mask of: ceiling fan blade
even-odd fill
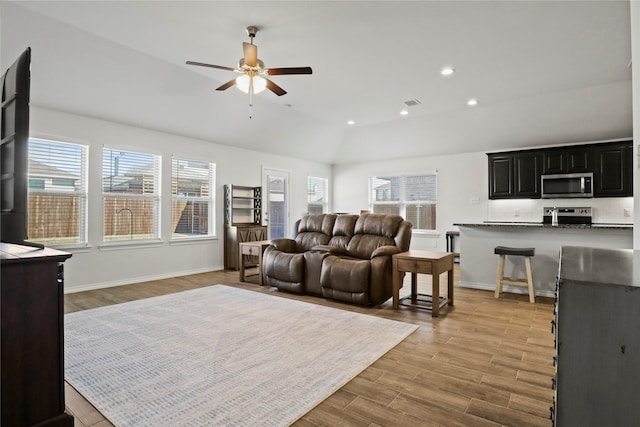
[[[266,87],[274,93],[279,96],[285,95],[287,92],[279,86],[270,80],[265,78],[266,82]]]
[[[231,80],[217,88],[216,90],[221,91],[223,91],[235,85],[236,81],[236,79],[233,79]]]
[[[271,68],[264,71],[269,75],[281,75],[302,74],[312,74],[312,70],[311,67],[287,67],[285,68]]]
[[[231,71],[236,71],[236,69],[234,68],[210,64],[191,61],[186,61],[186,64],[213,68]]]
[[[252,67],[256,67],[258,58],[257,53],[257,46],[249,43],[243,42],[244,57],[244,61],[247,66]]]

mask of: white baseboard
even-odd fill
[[[65,294],[101,289],[138,283],[150,281],[167,279],[176,277],[222,270],[224,266],[214,266],[214,267],[181,271],[179,271],[162,274],[125,279],[121,280],[97,283],[83,285],[70,287],[65,286],[64,291]]]
[[[495,284],[490,284],[471,282],[465,282],[459,281],[457,286],[468,288],[485,290],[495,292]],[[503,285],[502,288],[503,292],[515,293],[520,294],[528,294],[528,289],[519,286]],[[554,291],[546,290],[544,291],[536,290],[536,296],[549,297],[554,298]]]

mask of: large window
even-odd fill
[[[308,213],[314,214],[328,213],[328,179],[326,178],[308,176]]]
[[[28,240],[48,245],[79,245],[87,243],[87,146],[32,138],[29,142],[29,157],[28,178],[29,182],[28,199]]]
[[[103,198],[103,238],[104,242],[147,240],[159,238],[160,174],[160,156],[149,154],[103,148],[103,169],[102,176]]]
[[[415,230],[436,230],[437,176],[434,172],[430,174],[424,174],[389,176],[378,176],[370,178],[370,208],[375,213],[399,214],[412,223]]]
[[[172,238],[177,239],[186,237],[209,236],[215,236],[215,164],[182,159],[172,158]]]

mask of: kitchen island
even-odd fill
[[[561,246],[576,246],[615,249],[633,249],[633,226],[629,224],[561,224],[557,226],[531,222],[485,222],[453,224],[459,227],[460,233],[459,249],[460,257],[460,286],[495,291],[496,274],[499,257],[493,253],[496,246],[522,247],[535,247],[535,256],[531,258],[535,292],[537,296],[554,296],[556,276],[558,271],[558,259]],[[504,275],[516,277],[525,277],[525,266],[523,257],[507,257]],[[505,285],[502,291],[522,293],[527,290],[520,287]]]
[[[555,379],[556,389],[555,403],[553,411],[556,426],[628,426],[637,425],[640,418],[640,401],[638,397],[640,389],[640,354],[638,350],[640,314],[640,286],[638,272],[640,265],[640,251],[600,249],[563,246],[561,252],[555,325],[557,358]]]

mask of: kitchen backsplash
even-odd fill
[[[593,211],[593,223],[610,223],[633,224],[633,197],[619,197],[617,198],[597,198],[575,199],[520,199],[498,200],[489,200],[487,206],[487,221],[521,222],[542,222],[543,207],[591,207]]]

